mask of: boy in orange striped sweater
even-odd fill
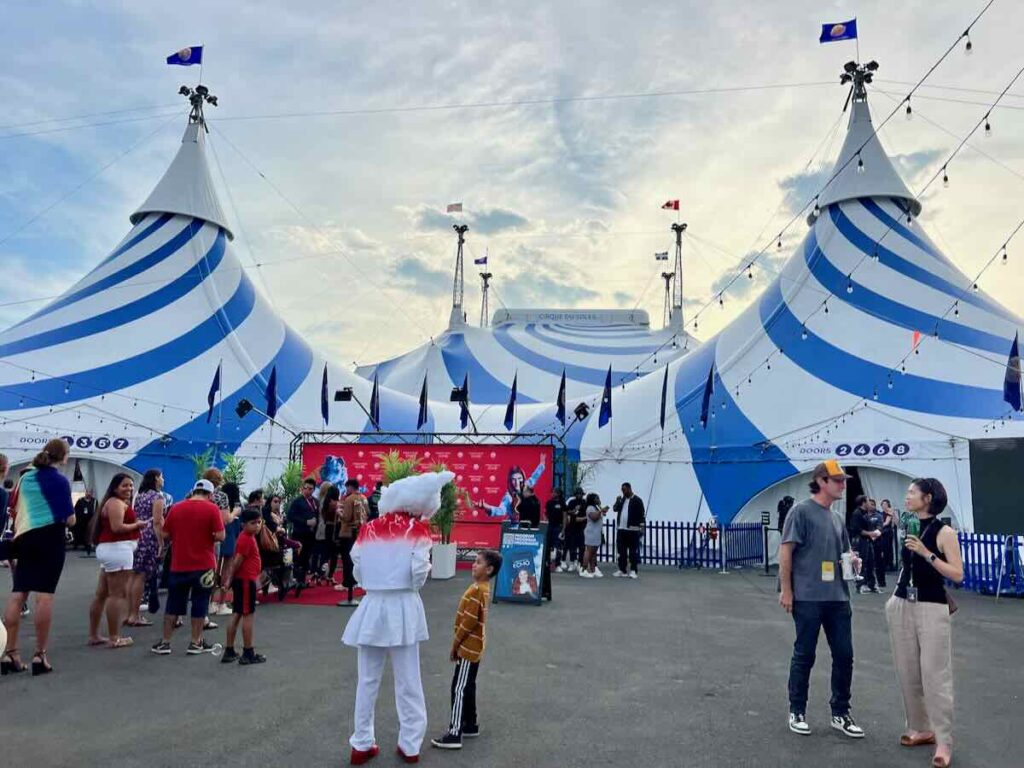
[[[485,626],[491,593],[490,582],[501,568],[502,556],[497,551],[485,550],[479,553],[472,567],[473,582],[467,589],[461,599],[455,621],[454,639],[449,659],[455,663],[451,689],[451,717],[448,729],[442,736],[431,740],[432,746],[443,749],[461,749],[463,737],[475,737],[479,735],[476,706],[476,680],[479,666],[485,647]]]

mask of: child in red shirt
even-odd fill
[[[233,613],[227,627],[225,650],[220,663],[230,663],[237,660],[240,665],[256,664],[266,662],[266,656],[255,652],[253,645],[254,617],[259,574],[263,570],[256,537],[262,524],[262,515],[258,509],[246,508],[241,515],[243,527],[236,544],[235,553],[228,566],[224,582],[232,584],[233,598],[232,603]],[[235,637],[240,622],[242,626],[243,652],[240,657],[235,650]]]

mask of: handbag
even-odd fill
[[[279,552],[279,545],[276,536],[265,525],[260,528],[258,543],[258,547],[263,550],[269,552]]]

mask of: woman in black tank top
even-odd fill
[[[946,490],[935,478],[919,478],[911,482],[906,495],[906,509],[916,516],[920,526],[918,536],[908,535],[901,553],[902,564],[896,590],[885,607],[896,672],[899,680],[906,713],[907,729],[900,738],[900,744],[909,747],[930,744],[937,745],[931,764],[937,768],[946,768],[951,760],[953,709],[952,655],[950,614],[945,586],[946,579],[959,583],[963,577],[963,564],[956,531],[937,518],[947,506]]]

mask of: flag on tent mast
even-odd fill
[[[486,266],[488,262],[488,256],[486,251],[484,257],[474,258],[474,265]]]
[[[378,378],[378,373],[375,369],[374,376],[373,385],[371,393],[369,412],[370,418],[375,429],[380,431],[380,396]]]
[[[427,373],[425,373],[419,400],[419,410],[417,420],[417,430],[421,429],[423,425],[427,423],[428,419],[428,398]]]
[[[854,39],[858,39],[856,18],[844,22],[823,24],[819,41],[821,43],[826,43]]]
[[[557,406],[556,417],[562,426],[564,427],[566,423],[566,372],[564,367],[556,401]]]
[[[656,252],[654,255],[656,261],[668,261],[669,257],[669,252],[665,251],[663,252]]]
[[[661,207],[664,210],[671,210],[680,211],[680,200],[675,199],[666,201]]]
[[[611,364],[609,366],[606,377],[601,403],[599,417],[599,428],[604,427],[612,419],[611,378]]]
[[[329,424],[328,384],[328,365],[325,363],[322,376],[321,391],[321,403],[320,401],[322,419],[325,426]]]
[[[506,408],[504,423],[506,430],[510,431],[513,429],[515,421],[515,413],[517,394],[517,372],[515,373],[510,393],[510,398]]]
[[[709,417],[709,413],[711,404],[711,400],[714,390],[714,377],[715,367],[713,361],[709,372],[702,399],[701,412],[700,419],[702,428],[706,428]]]
[[[460,398],[460,422],[461,428],[465,429],[469,421],[470,414],[469,407],[469,400],[470,396],[469,389],[469,375],[467,371],[465,375]]]
[[[166,58],[167,65],[178,65],[182,66],[201,65],[202,63],[203,46],[200,45],[183,48]]]
[[[210,423],[212,418],[217,394],[221,389],[221,373],[222,363],[219,362],[208,394],[208,408],[207,423]]]
[[[912,350],[916,351],[920,343],[922,336],[921,332],[914,329],[912,337]]]
[[[667,392],[669,373],[669,367],[666,363],[661,395],[660,418],[660,426],[662,431],[664,432],[666,415]]]
[[[276,418],[278,404],[277,397],[277,382],[276,365],[272,368],[266,389],[266,412],[268,416],[272,420]]]
[[[1014,410],[1020,412],[1022,408],[1021,381],[1021,360],[1019,352],[1019,333],[1016,333],[1011,346],[1004,379],[1004,400],[1012,406]]]
[[[463,213],[463,205],[462,201],[457,203],[449,203],[446,208],[447,213]]]

